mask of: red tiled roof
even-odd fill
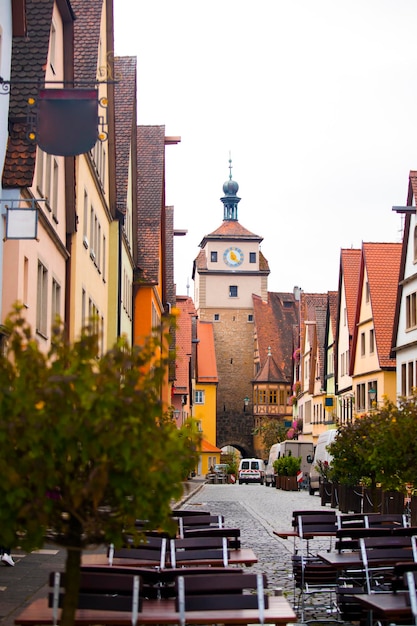
[[[300,299],[300,346],[302,354],[305,348],[307,334],[309,342],[315,352],[313,359],[319,359],[320,376],[323,381],[324,373],[324,341],[326,317],[328,302],[328,294],[324,293],[318,294],[301,292]],[[311,363],[310,376],[310,389],[315,375],[315,361]],[[306,324],[307,321],[314,322],[314,324]]]
[[[132,143],[136,147],[136,77],[137,71],[136,57],[115,57],[115,75],[119,77],[119,81],[114,92],[115,94],[115,146],[116,156],[115,160],[116,176],[116,205],[118,212],[125,215],[128,189],[129,163],[131,152]]]
[[[201,445],[201,452],[216,452],[221,453],[221,449],[217,448],[217,447],[206,440],[202,438]]]
[[[196,380],[199,383],[218,383],[218,378],[215,349],[213,327],[212,322],[206,322],[198,321],[197,328],[197,338],[200,340],[197,348],[197,357]]]
[[[224,239],[237,240],[256,240],[260,242],[264,239],[263,238],[249,231],[245,228],[236,220],[224,220],[220,227],[211,233],[205,236],[200,243],[198,247],[204,248],[208,240],[220,240]]]
[[[259,352],[260,365],[262,369],[268,357],[269,348],[271,348],[271,354],[278,370],[275,374],[281,377],[276,382],[291,382],[292,378],[293,327],[298,324],[298,304],[292,293],[268,292],[267,302],[263,301],[261,297],[256,295],[252,296],[253,301],[255,325]]]
[[[137,186],[137,222],[138,266],[141,272],[141,280],[154,284],[158,284],[160,267],[162,212],[165,206],[164,180],[165,154],[165,126],[138,126],[137,131],[137,150],[138,156],[137,163],[138,167]]]
[[[380,368],[395,368],[396,358],[390,358],[392,335],[399,275],[401,252],[402,247],[401,243],[363,243],[362,250],[362,262],[367,272],[374,327],[375,338]]]
[[[358,298],[359,280],[361,257],[362,253],[360,249],[341,249],[340,271],[341,277],[344,282],[345,293],[347,313],[347,318],[349,334],[352,338],[354,331],[356,307]],[[339,317],[344,313],[339,311]]]
[[[275,361],[271,353],[267,358],[262,368],[256,376],[255,379],[256,382],[290,382],[287,378],[283,372],[278,366]]]

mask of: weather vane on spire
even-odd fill
[[[231,151],[229,151],[229,180],[232,180],[232,166]]]

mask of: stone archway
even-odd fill
[[[232,446],[241,452],[242,457],[250,457],[254,456],[253,434],[254,426],[253,416],[249,414],[244,416],[231,412],[224,411],[217,415],[217,421],[216,444],[218,448],[222,448],[228,445]]]

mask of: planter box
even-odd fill
[[[403,514],[405,506],[404,503],[404,496],[402,493],[395,491],[388,491],[382,493],[382,502],[381,513],[386,514]]]
[[[319,492],[321,500],[321,505],[323,506],[327,504],[330,504],[332,500],[332,483],[325,481],[327,482],[321,482],[319,486]]]
[[[281,477],[282,481],[282,489],[286,490],[287,491],[298,491],[298,484],[297,477],[295,476],[283,476]]]

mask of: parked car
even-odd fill
[[[262,459],[250,458],[245,458],[240,461],[238,472],[238,480],[239,484],[247,483],[259,483],[262,485],[264,484],[265,476],[265,463]]]
[[[275,487],[276,485],[276,480],[275,473],[273,465],[274,461],[280,457],[280,452],[281,444],[277,443],[271,446],[270,450],[269,457],[265,472],[265,485]]]
[[[332,429],[323,432],[320,434],[316,445],[313,462],[310,470],[309,483],[309,491],[310,495],[314,495],[315,491],[319,490],[320,480],[320,475],[317,469],[318,462],[327,463],[331,466],[332,457],[328,451],[328,447],[334,440],[338,433],[337,429]]]

